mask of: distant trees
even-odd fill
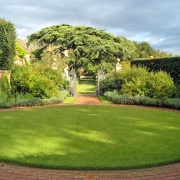
[[[147,58],[152,55],[153,55],[155,51],[150,45],[148,42],[144,41],[145,42],[138,43],[137,46],[138,50],[139,58]]]
[[[144,41],[143,42],[137,43],[135,42],[137,49],[138,58],[147,58],[151,56],[158,58],[170,57],[173,55],[162,51],[154,49],[148,42]]]
[[[45,28],[29,36],[28,37],[28,44],[35,43],[39,45],[40,49],[36,50],[34,53],[38,59],[42,59],[42,54],[49,46],[53,46],[52,50],[56,53],[60,53],[62,60],[64,57],[64,50],[68,50],[68,64],[70,67],[74,67],[77,71],[82,69],[86,72],[90,73],[94,73],[100,66],[106,71],[111,71],[114,67],[119,57],[121,61],[128,61],[133,59],[142,58],[147,58],[151,55],[155,56],[156,54],[160,57],[166,55],[152,48],[148,42],[137,43],[129,40],[124,37],[115,36],[108,33],[103,30],[98,30],[91,27],[81,26],[75,26],[75,27],[65,24],[61,25],[57,25]]]
[[[0,69],[4,70],[8,70],[11,69],[12,65],[14,61],[14,57],[16,53],[15,50],[15,44],[16,34],[14,25],[10,22],[0,18]]]

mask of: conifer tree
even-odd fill
[[[9,21],[6,21],[6,20],[2,18],[2,20],[0,17],[0,69],[5,70],[10,70],[12,66],[14,61],[15,51],[15,46],[16,34],[14,25]]]

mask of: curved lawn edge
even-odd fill
[[[61,103],[59,104],[44,105],[40,106],[22,106],[7,108],[0,108],[0,112],[10,111],[17,110],[29,109],[38,108],[49,107],[66,106],[83,106],[81,105],[88,106],[117,106],[121,107],[122,106],[127,107],[131,107],[142,108],[149,109],[162,110],[176,113],[180,113],[180,110],[164,107],[148,106],[140,105],[136,105],[120,104],[114,104],[108,103],[96,104],[98,105],[94,104],[76,104],[72,103],[66,104]]]
[[[21,166],[25,167],[29,167],[42,169],[46,169],[61,170],[95,170],[93,171],[106,170],[136,170],[150,168],[173,164],[180,163],[180,159],[172,161],[165,162],[154,164],[145,165],[139,166],[133,166],[125,167],[117,166],[116,168],[112,167],[83,167],[78,167],[60,166],[51,166],[41,165],[25,163],[10,160],[6,160],[0,159],[1,164],[2,163],[5,163],[13,165]]]
[[[177,157],[172,158],[166,159],[166,161],[162,159],[163,161],[162,163],[160,159],[160,161],[156,163],[150,161],[149,163],[147,162],[144,163],[143,160],[141,164],[137,165],[134,162],[134,165],[129,165],[121,166],[123,165],[118,166],[118,162],[117,165],[99,164],[98,163],[91,166],[91,164],[86,164],[81,166],[81,164],[76,166],[75,164],[75,167],[73,163],[71,166],[71,163],[67,165],[65,164],[60,165],[49,164],[45,165],[40,162],[38,165],[35,163],[28,160],[28,161],[22,159],[22,161],[18,159],[12,159],[12,160],[7,156],[0,158],[0,161],[5,162],[21,165],[25,166],[34,167],[44,168],[51,169],[57,169],[84,170],[119,170],[134,169],[138,169],[150,167],[154,167],[164,165],[180,162],[179,154],[179,152],[176,156]],[[94,117],[94,113],[98,113],[100,109],[102,113],[105,108],[101,107],[99,107],[97,112],[95,110],[97,106],[95,105],[94,107],[88,107],[89,111],[91,109],[90,113],[94,112],[92,114]],[[52,108],[53,111],[53,109],[57,111],[54,112],[60,111],[59,110],[58,106],[57,108]],[[116,108],[123,105],[115,105],[116,107],[115,109],[117,110],[120,108]],[[45,107],[48,107],[46,106],[42,106],[47,110],[51,110],[51,107],[50,109]],[[77,106],[72,105],[73,109],[75,110]],[[123,106],[126,107],[132,107],[132,105],[128,106],[128,105]],[[68,111],[68,113],[70,109],[65,107],[61,109],[69,109]],[[171,114],[171,116],[176,117],[178,116]],[[42,112],[42,109],[38,107],[37,109],[41,109],[40,112]],[[43,157],[46,159],[47,158],[48,160],[48,156]],[[30,108],[36,109],[36,107],[32,107]],[[93,129],[89,127],[89,130],[93,130]],[[111,140],[105,139],[108,142]],[[36,111],[38,110],[32,110],[32,112]],[[126,117],[130,117],[132,115],[129,115]],[[82,133],[87,131],[85,131],[83,129]],[[128,108],[121,108],[124,109],[130,109]],[[106,108],[108,112],[109,108],[108,108]],[[137,109],[136,111],[142,111]],[[21,115],[22,118],[22,113],[19,112]],[[80,110],[82,107],[84,106],[80,105],[81,106]],[[114,108],[110,108],[110,110],[112,109],[113,110]],[[174,143],[174,145],[176,144],[177,146],[177,143]],[[107,133],[106,131],[102,131],[102,132],[106,132]],[[110,112],[114,112],[115,111],[111,111]],[[9,115],[8,113],[8,117],[10,117]],[[83,126],[81,127],[85,127],[87,126]],[[170,147],[174,147],[176,146],[172,146]],[[26,114],[29,112],[27,111],[26,110],[27,113]],[[86,108],[87,107],[83,108],[86,109]],[[163,112],[159,113],[162,114],[162,113]],[[172,126],[174,126],[173,123]],[[74,139],[77,140],[77,139],[78,138]],[[137,156],[135,157],[140,157],[138,156]],[[136,122],[135,120],[134,123]]]

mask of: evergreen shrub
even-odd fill
[[[112,101],[117,104],[123,104],[140,105],[150,106],[165,107],[175,109],[180,109],[180,98],[168,99],[157,99],[144,96],[130,96],[126,94],[120,95],[115,92],[108,92],[104,93],[104,95],[108,100]]]
[[[14,25],[10,22],[0,18],[0,69],[3,70],[11,70],[12,66],[14,62],[15,52],[15,46],[16,34]]]

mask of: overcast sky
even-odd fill
[[[171,53],[174,55],[180,55],[180,0],[0,0],[0,18],[4,18],[14,24],[19,38],[25,39],[27,36],[45,27],[60,24],[69,24],[75,26],[79,26],[83,25],[105,30],[110,33],[119,36],[123,36],[131,40],[139,42],[148,41],[154,48]]]

